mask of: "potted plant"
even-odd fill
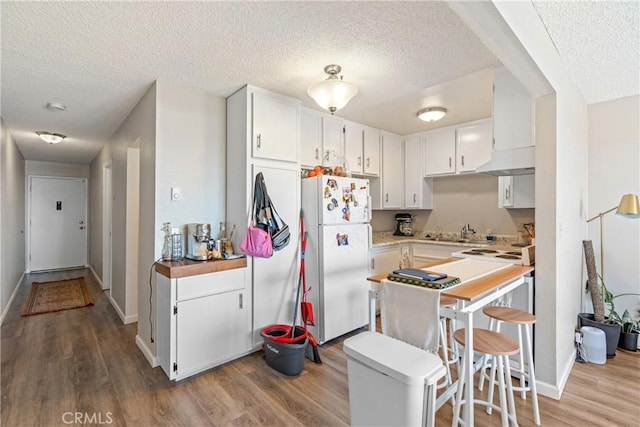
[[[604,331],[606,339],[606,349],[607,357],[614,357],[621,330],[621,326],[614,323],[606,323],[605,313],[605,301],[611,303],[614,297],[611,293],[607,291],[601,276],[597,273],[595,259],[592,242],[591,240],[583,240],[583,244],[587,274],[587,290],[591,297],[594,313],[578,313],[578,328],[585,326],[590,326],[595,327]]]
[[[630,351],[637,351],[638,339],[638,331],[640,328],[640,320],[633,320],[627,309],[621,317],[613,309],[609,315],[608,322],[615,323],[621,326],[621,331],[618,343],[618,347]]]
[[[621,331],[621,325],[615,321],[610,321],[609,317],[603,315],[605,303],[610,305],[610,313],[614,311],[613,300],[615,296],[607,290],[599,274],[598,273],[596,283],[596,292],[594,298],[593,286],[587,281],[587,290],[591,293],[594,309],[594,313],[580,313],[578,316],[578,327],[591,326],[603,330],[605,334],[606,342],[606,352],[608,358],[614,357],[618,343]]]

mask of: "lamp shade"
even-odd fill
[[[447,109],[442,107],[428,107],[430,108],[425,108],[419,111],[418,111],[417,115],[420,120],[427,122],[431,122],[439,120],[445,116],[447,112]]]
[[[358,93],[358,89],[355,84],[347,82],[338,77],[338,73],[341,71],[341,67],[337,65],[329,65],[325,67],[325,72],[330,75],[326,80],[310,85],[307,90],[308,95],[322,108],[328,110],[332,114],[337,110],[342,108]]]
[[[625,194],[622,198],[618,207],[616,211],[616,214],[627,217],[634,218],[640,218],[640,205],[639,200],[637,195],[631,194]]]

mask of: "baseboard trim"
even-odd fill
[[[25,274],[25,272],[23,272],[17,282],[16,286],[15,286],[10,298],[7,303],[4,309],[0,318],[0,324],[1,326],[17,294],[19,287],[21,284]]]
[[[569,378],[572,369],[575,362],[576,353],[575,348],[570,355],[569,359],[565,362],[564,367],[562,374],[559,379],[558,384],[551,384],[539,381],[536,382],[537,388],[538,393],[550,398],[552,398],[556,400],[560,400],[563,391]]]
[[[135,340],[136,344],[152,367],[155,368],[159,365],[157,357],[153,355],[153,353],[147,346],[143,340],[139,335],[137,335]]]
[[[95,279],[99,285],[100,289],[103,290],[103,284],[101,280],[93,268],[89,263],[88,266],[88,267]]]

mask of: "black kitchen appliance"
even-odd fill
[[[395,220],[397,224],[396,229],[393,235],[400,236],[413,236],[413,231],[411,227],[411,223],[413,222],[413,218],[411,214],[407,213],[399,213],[395,215]]]

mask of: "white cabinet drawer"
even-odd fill
[[[229,270],[177,279],[177,300],[179,301],[211,295],[245,288],[245,277],[246,267]]]

